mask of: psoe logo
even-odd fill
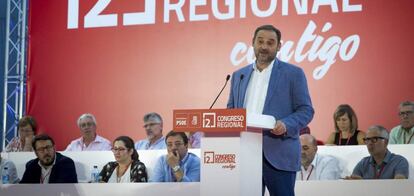
[[[190,113],[188,116],[188,127],[191,128],[201,128],[202,125],[201,120],[201,113]]]
[[[174,115],[175,119],[175,125],[176,127],[185,128],[188,126],[188,118],[187,114],[182,113],[178,113]]]
[[[203,128],[215,128],[216,126],[216,113],[203,113]]]
[[[176,126],[186,126],[187,124],[187,119],[185,118],[176,118]]]

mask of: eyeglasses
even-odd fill
[[[365,138],[363,138],[364,143],[367,144],[370,142],[373,143],[377,143],[379,139],[385,139],[387,138],[376,136],[375,137]]]
[[[88,122],[80,124],[80,127],[83,128],[90,127],[96,124],[93,122]]]
[[[143,128],[147,128],[148,126],[148,128],[158,124],[161,124],[159,123],[148,123],[147,125],[146,123],[143,127]]]
[[[113,148],[111,149],[113,153],[126,151],[128,149],[124,148]]]
[[[167,147],[170,148],[174,147],[172,146],[174,145],[178,147],[182,146],[183,145],[185,144],[181,142],[177,142],[175,143],[167,143]]]
[[[414,111],[402,111],[404,112],[399,112],[398,114],[400,117],[412,115],[414,112]]]
[[[45,150],[48,151],[52,150],[54,147],[53,145],[47,145],[49,146],[41,147],[37,148],[36,151],[39,152],[44,152]]]

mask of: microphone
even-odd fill
[[[239,98],[240,94],[240,86],[244,77],[244,74],[241,74],[240,76],[240,80],[238,86],[237,102],[238,104],[239,102],[239,100],[240,96]],[[240,107],[236,107],[238,108],[242,108],[244,106]]]
[[[227,75],[225,83],[221,90],[213,102],[209,109],[211,109],[214,105],[219,97],[226,86],[231,76],[229,75]]]

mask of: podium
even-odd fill
[[[200,196],[222,195],[249,196],[262,194],[262,128],[273,128],[275,119],[273,117],[258,115],[246,115],[246,109],[194,109],[190,110],[173,110],[173,126],[175,131],[183,131],[190,132],[201,131],[205,132],[207,136],[201,139],[201,169]],[[208,136],[209,134],[214,136]]]

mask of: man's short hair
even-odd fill
[[[412,101],[404,101],[399,104],[399,108],[401,108],[407,106],[412,106],[410,107],[414,108],[414,102]]]
[[[389,135],[388,130],[384,127],[380,125],[374,125],[370,127],[369,126],[368,130],[377,130],[380,134],[381,137],[383,137],[388,140],[389,139]]]
[[[144,122],[153,121],[157,121],[155,122],[161,123],[163,122],[161,117],[158,113],[152,112],[150,113],[148,113],[144,115],[143,120]]]
[[[47,140],[51,141],[52,144],[55,145],[54,141],[51,137],[46,134],[39,134],[41,135],[36,135],[33,140],[32,142],[32,146],[33,150],[36,150],[36,142],[38,141],[42,141]]]
[[[165,138],[165,142],[167,143],[167,141],[168,137],[175,136],[181,136],[185,145],[189,144],[188,143],[188,139],[187,135],[183,132],[176,132],[173,130],[171,131],[167,134]]]
[[[78,118],[77,123],[78,127],[80,127],[80,121],[83,119],[88,118],[92,119],[92,120],[96,126],[97,124],[96,119],[94,115],[89,113],[84,113],[86,114],[83,114]]]
[[[262,30],[272,31],[276,33],[277,37],[277,43],[280,43],[281,38],[281,34],[280,30],[276,28],[272,25],[264,25],[260,26],[255,30],[253,40],[252,40],[254,44],[254,42],[256,37],[259,31]]]
[[[35,120],[32,116],[25,116],[21,118],[18,123],[18,128],[20,129],[22,127],[26,127],[24,126],[30,125],[33,130],[35,135],[36,135],[37,131],[37,124]]]

